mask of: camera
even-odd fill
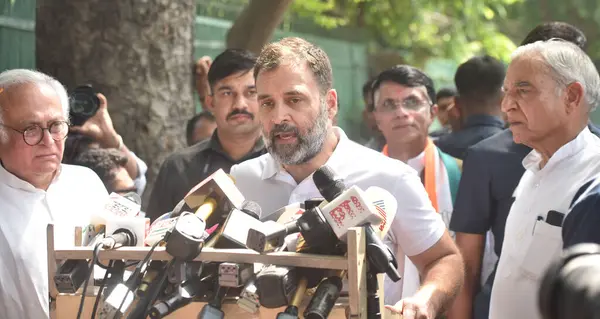
[[[541,284],[538,293],[538,308],[543,319],[593,319],[600,318],[600,245],[589,243],[581,243],[573,246],[564,251],[562,256],[549,266],[541,280]]]
[[[80,126],[84,124],[87,120],[95,115],[99,108],[100,102],[92,86],[88,84],[89,85],[82,85],[75,88],[71,93],[69,97],[70,111],[70,117],[72,125]]]

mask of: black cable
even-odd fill
[[[98,266],[103,269],[108,269],[111,267],[106,265],[104,265],[99,261],[95,264]],[[137,264],[138,264],[138,261],[135,261],[128,263],[123,267],[128,268]]]
[[[154,244],[146,255],[143,260],[138,263],[134,271],[130,276],[125,284],[128,290],[132,290],[134,285],[137,280],[136,277],[140,276],[144,264],[148,263],[151,257],[153,252],[158,245],[163,242],[160,240]],[[127,291],[124,296],[117,310],[113,319],[116,319],[119,315],[119,313],[129,294],[129,291]]]
[[[91,319],[94,319],[96,314],[100,299],[102,295],[102,292],[106,283],[108,276],[111,270],[114,263],[112,259],[109,263],[99,289],[96,296],[93,308],[92,313]]]
[[[154,304],[154,302],[157,298],[160,291],[160,289],[156,289],[150,297],[148,304],[143,314],[143,318],[146,318],[148,314],[152,308]],[[171,259],[167,265],[165,267],[163,271],[163,274],[159,281],[158,286],[161,287],[163,286],[164,282],[167,278],[169,269],[171,268],[175,261],[175,259]]]
[[[83,306],[85,301],[85,296],[89,282],[89,278],[91,277],[93,270],[93,268],[96,263],[98,259],[98,253],[99,249],[102,245],[102,243],[97,243],[94,248],[93,253],[92,261],[89,267],[83,288],[80,302],[77,317],[77,319],[80,319],[83,310]]]

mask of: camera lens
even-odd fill
[[[82,93],[77,93],[73,94],[70,107],[72,112],[81,115],[89,117],[95,113],[96,109],[96,102],[94,96],[81,92]]]

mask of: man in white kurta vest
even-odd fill
[[[374,80],[372,90],[374,97],[373,112],[379,128],[387,142],[382,151],[383,154],[406,163],[418,173],[435,210],[439,213],[447,227],[453,208],[453,203],[460,178],[462,161],[444,153],[436,147],[427,134],[437,109],[435,91],[433,81],[425,73],[418,69],[407,65],[399,65],[381,72]],[[420,274],[408,258],[399,260],[399,271],[404,273],[401,284],[385,280],[386,290],[394,292],[386,295],[386,299],[410,296],[416,292],[420,284]],[[401,252],[395,252],[400,256],[405,255]]]

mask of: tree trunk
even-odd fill
[[[228,32],[226,42],[228,48],[235,48],[246,49],[258,54],[264,45],[269,42],[276,28],[281,22],[287,9],[294,0],[250,0],[249,4],[245,7]]]
[[[148,164],[148,192],[160,165],[166,156],[174,150],[185,145],[185,122],[194,112],[193,92],[193,25],[195,17],[195,0],[156,0],[134,1],[78,0],[38,0],[36,19],[36,61],[38,69],[55,77],[70,89],[87,82],[107,97],[110,114],[117,132],[122,135],[125,144]]]

